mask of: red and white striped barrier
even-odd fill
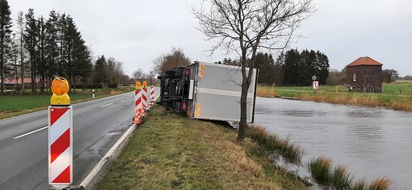
[[[147,89],[148,88],[144,85],[143,85],[142,92],[142,97],[141,95],[142,99],[142,105],[143,109],[142,113],[143,115],[143,111],[144,111],[149,108],[148,105],[148,100],[147,93],[148,95]],[[145,84],[144,82],[142,83]]]
[[[73,179],[73,136],[73,121],[72,106],[49,106],[49,114],[48,141],[49,150],[48,154],[49,184],[59,189],[63,189],[72,183]]]
[[[153,104],[155,97],[154,87],[155,86],[151,85],[150,90],[150,101],[149,106],[152,107],[153,105]]]
[[[135,111],[140,110],[142,107],[142,93],[140,89],[136,89],[135,92]]]
[[[141,89],[140,82],[136,82],[135,97],[135,109],[134,124],[140,124],[141,122],[141,117],[142,101],[141,96],[142,94]]]

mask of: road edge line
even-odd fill
[[[81,182],[79,186],[85,188],[83,189],[88,189],[91,187],[88,187],[93,180],[103,167],[109,160],[109,159],[126,139],[129,138],[132,133],[136,128],[136,126],[134,123],[132,126],[128,128],[128,129],[121,137],[105,155],[93,169],[85,179]]]

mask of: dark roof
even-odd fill
[[[366,56],[367,57],[361,57],[357,59],[351,63],[346,66],[358,66],[362,65],[373,66],[381,66],[382,64],[375,60],[371,58]]]

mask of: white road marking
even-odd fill
[[[132,126],[128,128],[128,129],[120,138],[111,148],[105,155],[97,164],[84,180],[80,183],[80,187],[82,187],[85,189],[90,189],[88,186],[93,179],[99,172],[103,167],[109,159],[109,158],[113,156],[114,153],[121,145],[132,133],[136,128],[136,126],[134,123]]]
[[[107,107],[108,106],[114,103],[115,102],[110,102],[112,103],[109,103],[105,105],[101,106],[101,108]]]
[[[48,126],[46,126],[41,128],[40,128],[30,132],[17,136],[12,139],[18,139],[29,135],[43,130],[48,128]]]

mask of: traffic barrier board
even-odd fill
[[[73,175],[73,149],[72,145],[73,137],[73,128],[72,130],[73,121],[72,106],[49,106],[49,116],[48,141],[49,153],[48,157],[49,173],[49,184],[57,188],[62,189],[66,187],[72,183]]]

